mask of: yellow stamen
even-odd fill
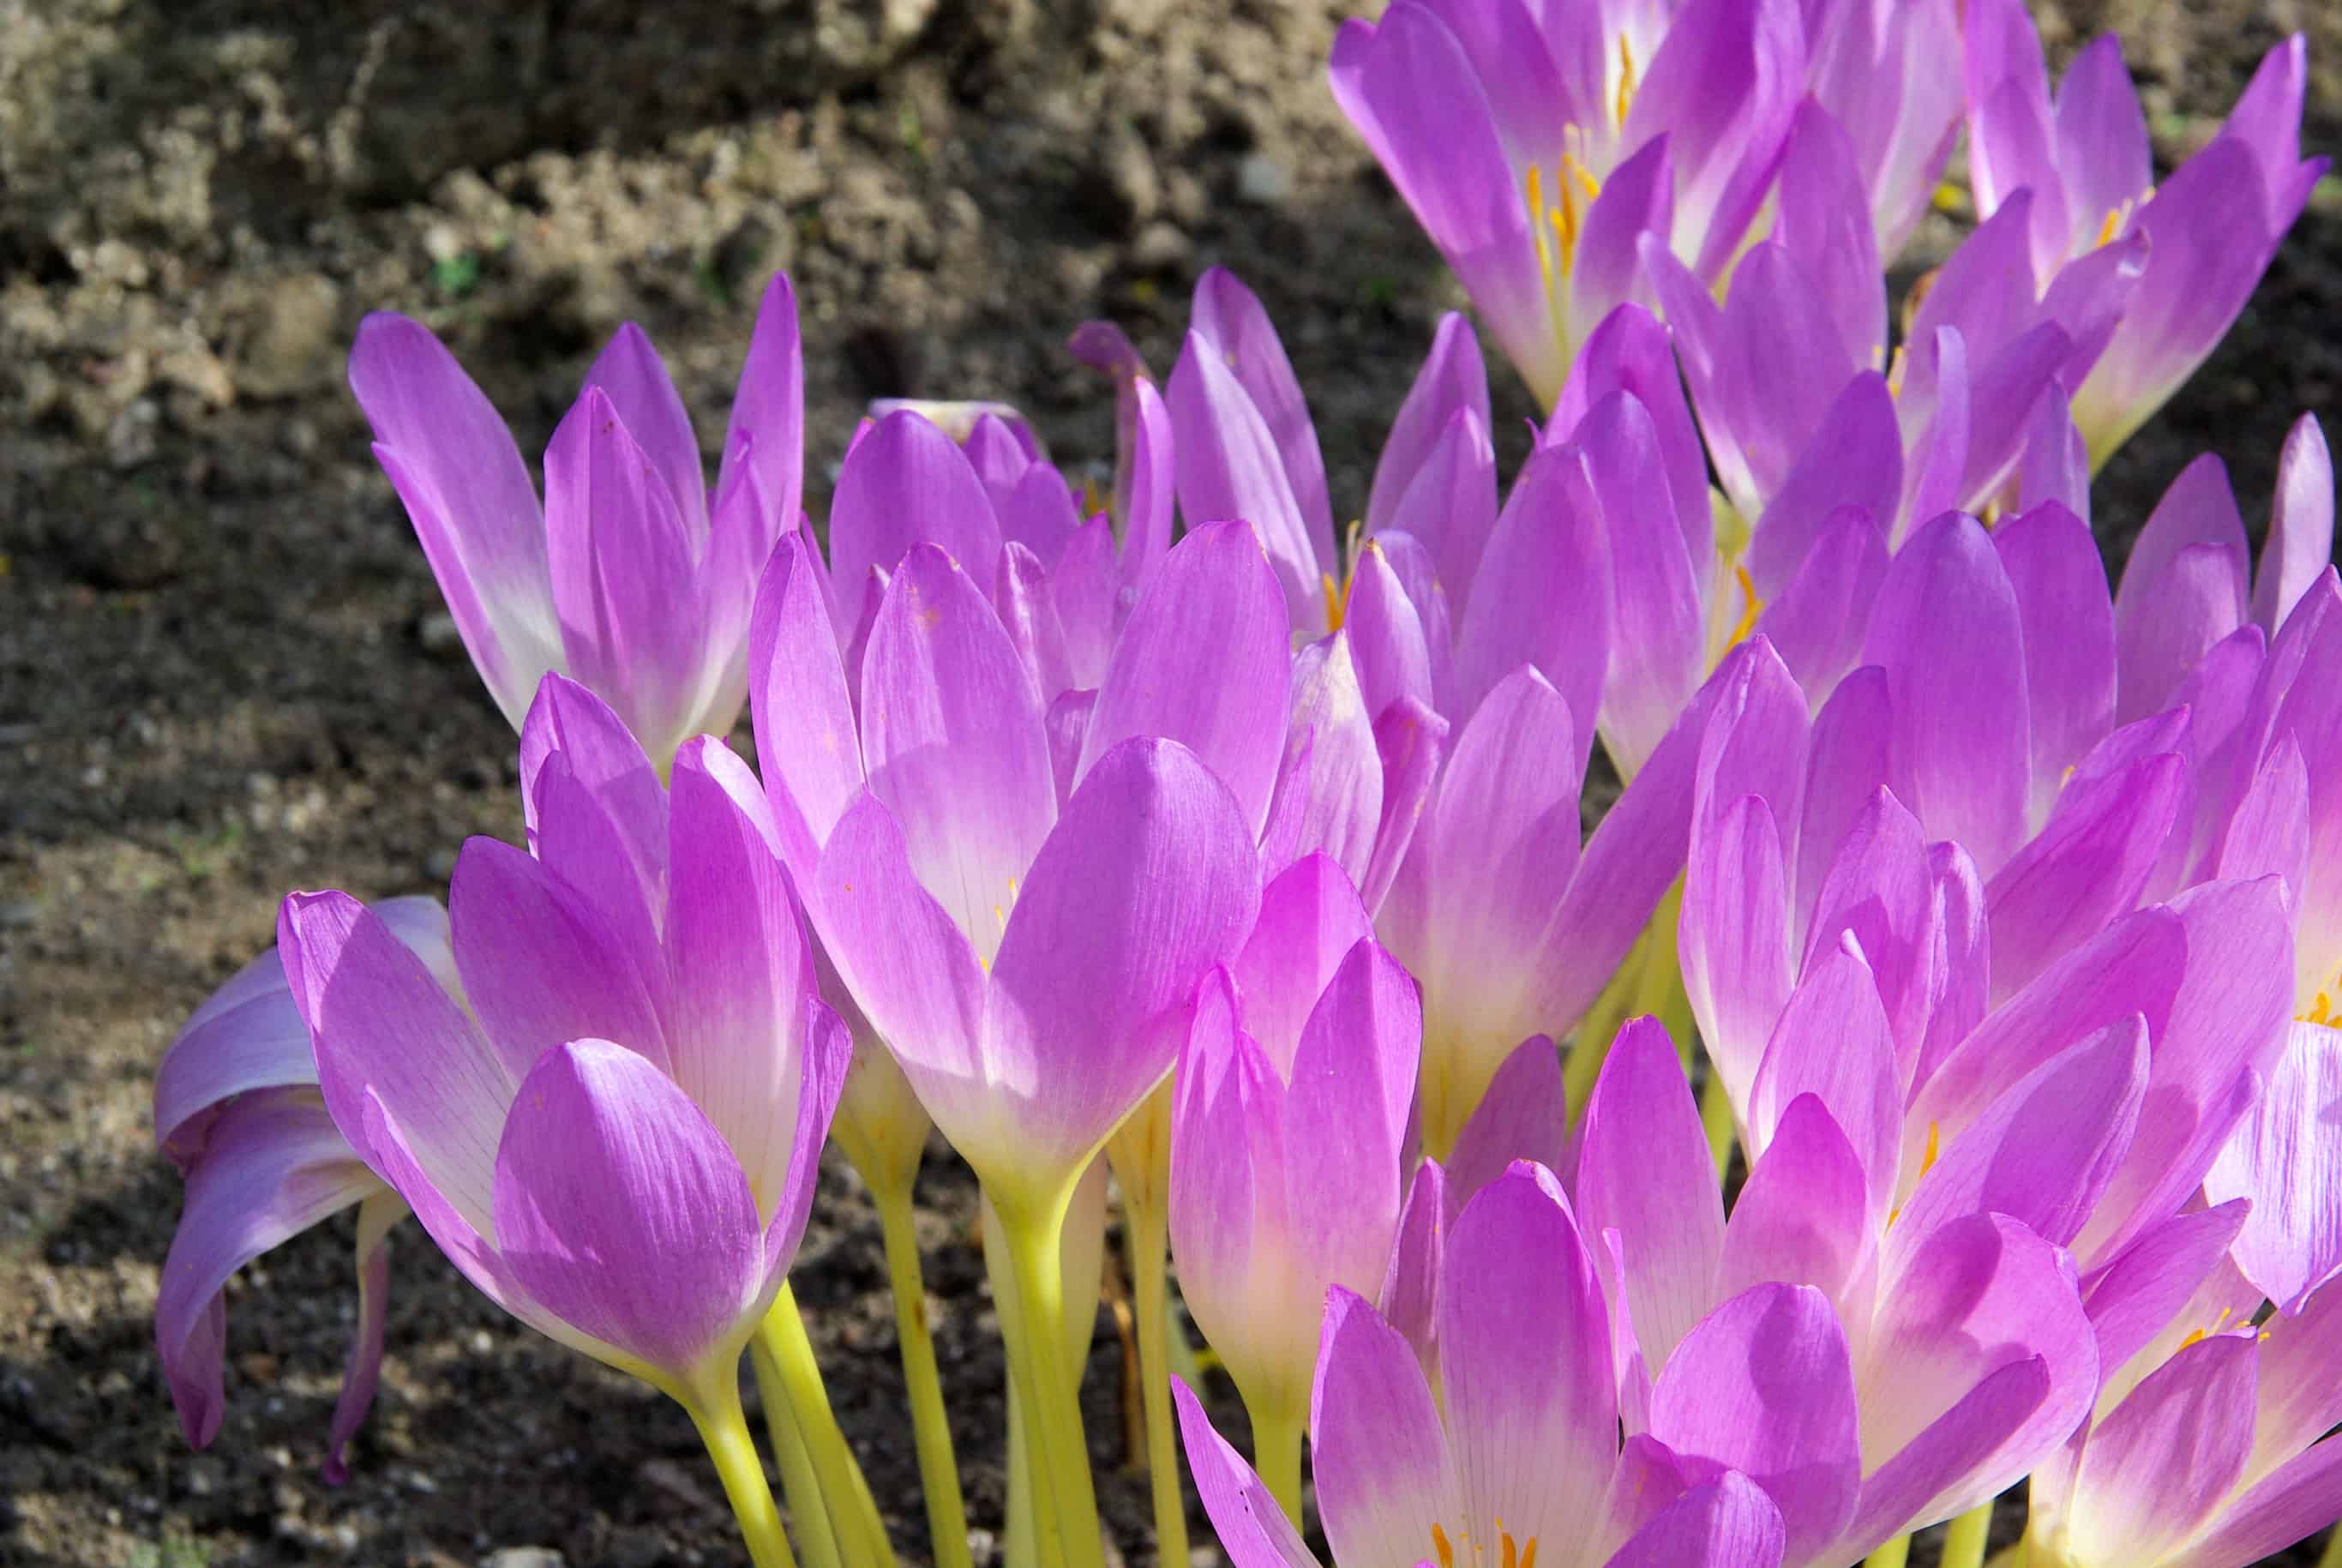
[[[1628,38],[1622,34],[1618,40],[1621,71],[1615,105],[1616,125],[1623,127],[1627,118],[1636,85],[1635,62]]]
[[[1342,626],[1346,614],[1347,594],[1345,587],[1336,584],[1331,574],[1321,572],[1321,587],[1326,603],[1329,630],[1338,631]]]
[[[1752,634],[1765,606],[1756,591],[1752,578],[1745,564],[1736,562],[1734,571],[1744,598],[1744,610],[1726,644],[1727,649],[1737,645]]]
[[[1918,1174],[1923,1179],[1939,1159],[1941,1149],[1940,1123],[1931,1119]],[[1899,1218],[1900,1204],[1890,1210],[1887,1223],[1890,1229]]]
[[[2095,244],[2095,247],[2102,247],[2114,240],[2121,230],[2125,214],[2123,208],[2111,208],[2106,213]]]
[[[1443,1529],[1436,1522],[1430,1529],[1436,1553],[1441,1568],[1454,1568],[1454,1557],[1453,1547]]]
[[[2313,1004],[2309,1011],[2300,1015],[2299,1021],[2323,1025],[2333,1026],[2336,1022],[2333,1014],[2331,995],[2328,992],[2321,990],[2315,994]]]

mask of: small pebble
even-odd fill
[[[1289,198],[1292,191],[1292,176],[1284,163],[1265,153],[1256,152],[1247,155],[1239,161],[1236,170],[1236,195],[1241,201],[1256,205],[1273,206],[1281,205]]]

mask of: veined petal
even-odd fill
[[[518,1079],[422,962],[383,923],[344,893],[288,895],[279,915],[279,943],[293,995],[315,1044],[320,1088],[337,1128],[373,1169],[413,1203],[426,1195],[454,1208],[475,1230],[486,1231],[496,1143]],[[370,1102],[403,1112],[403,1133],[412,1157],[402,1156],[427,1193],[411,1192],[371,1135]]]
[[[1226,268],[1206,268],[1194,288],[1191,331],[1212,345],[1262,415],[1275,443],[1319,573],[1331,574],[1338,564],[1323,461],[1301,388],[1272,323],[1257,297]]]
[[[2209,1521],[2241,1473],[2251,1443],[2257,1347],[2250,1338],[2219,1333],[2189,1345],[2137,1386],[2112,1413],[2093,1427],[2077,1473],[2068,1536],[2085,1561],[2155,1563],[2163,1561]]]
[[[548,1051],[521,1085],[498,1147],[495,1189],[495,1243],[516,1281],[537,1303],[580,1332],[640,1361],[692,1392],[701,1378],[735,1376],[733,1363],[779,1281],[765,1277],[756,1202],[723,1135],[679,1087],[636,1052],[604,1041],[580,1041]]]
[[[1081,782],[1037,858],[1009,921],[985,995],[985,1031],[994,1079],[995,1123],[980,1131],[937,1120],[1000,1200],[1026,1176],[1044,1186],[1078,1166],[1170,1068],[1186,1006],[1208,967],[1234,957],[1258,913],[1259,884],[1252,837],[1228,790],[1189,751],[1173,742],[1135,738],[1110,750]]]
[[[1891,1031],[1870,970],[1853,944],[1842,942],[1814,957],[1778,1018],[1751,1092],[1746,1127],[1752,1156],[1761,1158],[1788,1106],[1807,1094],[1817,1095],[1859,1155],[1867,1176],[1874,1223],[1884,1219],[1902,1145],[1903,1101]]]
[[[2342,1269],[2342,1151],[2333,1133],[2342,1115],[2342,1031],[2296,1020],[2273,1063],[2265,1087],[2206,1175],[2207,1196],[2215,1202],[2234,1196],[2251,1199],[2251,1208],[2236,1245],[2236,1260],[2247,1277],[2285,1313],[2298,1312],[2309,1293]]]
[[[1402,1159],[1415,1091],[1422,1033],[1420,1007],[1412,977],[1369,938],[1362,938],[1345,958],[1302,1031],[1285,1104],[1286,1207],[1317,1279],[1364,1292],[1378,1288],[1389,1257],[1401,1207]]]
[[[1792,592],[1793,574],[1810,570],[1815,553],[1852,511],[1883,544],[1885,525],[1897,514],[1905,479],[1903,440],[1887,380],[1876,371],[1866,369],[1847,382],[1823,414],[1820,426],[1767,502],[1749,545],[1748,568],[1759,599],[1770,603]]]
[[[1518,1164],[1471,1200],[1450,1230],[1437,1313],[1442,1376],[1461,1503],[1475,1539],[1492,1539],[1496,1517],[1516,1539],[1566,1541],[1597,1513],[1617,1444],[1616,1402],[1605,1302],[1591,1262],[1549,1173]]]
[[[871,790],[900,824],[915,873],[960,925],[982,962],[996,954],[1023,879],[1057,816],[1040,694],[982,591],[939,547],[918,544],[902,558],[870,638],[864,666],[864,747]]]
[[[1293,626],[1315,636],[1326,630],[1323,574],[1273,429],[1249,393],[1209,341],[1191,330],[1166,389],[1174,432],[1179,507],[1192,531],[1209,522],[1235,522],[1251,524],[1282,588]]]
[[[1232,969],[1241,992],[1243,1025],[1261,1044],[1282,1078],[1291,1080],[1305,1024],[1354,945],[1372,933],[1366,913],[1342,869],[1324,854],[1310,854],[1276,875],[1262,890],[1256,922]]]
[[[1329,1292],[1311,1403],[1310,1434],[1321,1516],[1333,1557],[1346,1568],[1412,1568],[1432,1545],[1430,1527],[1472,1505],[1459,1490],[1440,1415],[1410,1344],[1361,1298],[1337,1286]],[[1469,1449],[1456,1455],[1469,1474]],[[1459,1427],[1456,1442],[1464,1449],[1469,1440]],[[1534,1489],[1521,1500],[1534,1506]]]
[[[1678,953],[1686,987],[1706,1051],[1736,1110],[1745,1114],[1765,1044],[1789,995],[1796,977],[1789,944],[1787,894],[1779,836],[1767,803],[1749,794],[1725,807],[1711,825],[1697,831],[1686,871],[1678,932]]]
[[[1486,694],[1526,662],[1565,697],[1576,735],[1574,754],[1581,766],[1591,744],[1608,660],[1610,608],[1601,514],[1574,450],[1548,447],[1534,454],[1514,484],[1489,543],[1474,593],[1456,634],[1456,713],[1473,716]]]
[[[1655,424],[1640,402],[1629,394],[1616,392],[1596,404],[1577,431],[1588,485],[1599,509],[1611,588],[1610,653],[1600,699],[1600,723],[1615,761],[1626,777],[1636,773],[1706,675],[1706,611],[1701,586],[1710,564],[1687,557]],[[1573,704],[1582,724],[1588,714]]]
[[[829,833],[862,789],[864,774],[857,724],[815,557],[800,534],[782,538],[761,580],[752,624],[750,694],[759,764],[773,805],[782,850],[794,876],[811,878]]]
[[[2022,628],[2031,752],[2030,815],[2035,822],[2046,818],[2063,778],[2114,724],[2117,658],[2115,617],[2097,547],[2087,523],[2062,505],[2046,503],[1997,526],[1991,537],[2016,596]]]
[[[1237,1453],[1215,1430],[1196,1397],[1183,1381],[1174,1376],[1172,1388],[1180,1420],[1183,1445],[1205,1510],[1235,1568],[1318,1568],[1318,1564],[1274,1498]]]
[[[1639,1529],[1606,1564],[1606,1568],[1773,1568],[1783,1561],[1786,1536],[1781,1513],[1764,1488],[1740,1473],[1728,1471],[1688,1491]]]
[[[671,755],[693,717],[706,651],[699,615],[676,607],[696,608],[694,543],[680,504],[601,388],[590,385],[555,432],[545,454],[547,546],[553,598],[570,668],[579,681],[605,697],[652,754]]]
[[[2153,185],[2153,169],[2146,124],[2117,36],[2108,35],[2094,40],[2077,54],[2057,86],[2055,107],[2057,168],[2066,184],[2077,235],[2144,196]]]
[[[1750,1173],[1725,1228],[1715,1295],[1726,1300],[1769,1281],[1813,1286],[1834,1302],[1845,1302],[1848,1287],[1872,1261],[1873,1232],[1868,1211],[1867,1177],[1859,1157],[1817,1095],[1805,1094],[1793,1101],[1776,1124],[1772,1139]]]
[[[674,500],[687,539],[704,542],[708,525],[706,484],[704,467],[687,412],[647,334],[633,322],[625,322],[601,351],[587,371],[581,390],[598,390]]]

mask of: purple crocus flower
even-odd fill
[[[1050,1202],[1171,1066],[1187,1000],[1210,965],[1234,957],[1251,925],[1260,894],[1255,841],[1265,818],[1283,730],[1288,657],[1282,594],[1249,528],[1228,524],[1196,531],[1151,574],[1095,695],[1051,722],[1035,677],[995,610],[968,553],[919,544],[895,560],[860,654],[860,721],[812,554],[798,537],[785,538],[759,591],[752,702],[781,845],[825,948],[876,1034],[886,1041],[925,1106],[1003,1207]],[[865,441],[921,440],[895,415]]]
[[[1542,403],[1551,406],[1584,338],[1615,305],[1641,294],[1636,243],[1646,235],[1706,283],[1719,279],[1759,215],[1807,75],[1807,35],[1796,0],[1710,0],[1540,8],[1519,0],[1396,0],[1376,23],[1347,22],[1335,41],[1329,73],[1336,99],[1475,301],[1506,355]]]
[[[679,751],[668,789],[615,712],[581,687],[549,675],[523,729],[523,765],[535,856],[485,838],[466,844],[452,883],[449,921],[461,1004],[380,916],[341,893],[292,894],[279,917],[284,965],[315,1050],[319,1085],[334,1125],[474,1283],[505,1309],[563,1343],[652,1382],[706,1421],[737,1420],[736,1358],[780,1289],[807,1214],[816,1162],[851,1054],[846,1029],[817,997],[815,971],[762,793],[744,764],[706,736]]]
[[[2298,130],[2306,84],[2306,44],[2298,33],[2268,53],[2217,138],[2156,185],[2146,125],[2116,37],[2100,37],[2077,55],[2052,97],[2034,21],[2019,0],[1987,0],[1968,6],[1963,31],[1972,179],[1980,215],[1989,219],[2023,190],[2030,199],[2029,251],[2038,286],[2046,293],[2098,246],[2143,233],[2151,242],[2139,289],[2094,371],[2074,385],[2074,412],[2094,466],[2104,462],[2202,362],[2233,323],[2327,163],[2299,156]]]
[[[155,1316],[157,1343],[171,1394],[190,1444],[201,1449],[215,1440],[224,1414],[225,1283],[233,1273],[265,1252],[345,1208],[358,1207],[358,1327],[329,1431],[324,1470],[331,1484],[347,1478],[342,1452],[370,1406],[381,1360],[388,1283],[387,1232],[408,1212],[405,1203],[365,1164],[338,1131],[320,1097],[315,1057],[275,947],[243,968],[195,1012],[165,1054],[155,1077],[155,1124],[158,1144],[187,1181],[185,1205],[162,1273]],[[445,909],[433,898],[385,900],[370,911],[451,995],[461,996]]]
[[[1399,1214],[1404,1149],[1416,1083],[1422,1020],[1413,979],[1371,939],[1365,908],[1337,866],[1320,854],[1302,860],[1263,890],[1260,922],[1235,964],[1205,980],[1176,1071],[1170,1144],[1170,1236],[1185,1302],[1253,1411],[1257,1462],[1265,1472],[1296,1463],[1327,1286],[1367,1293],[1381,1284]],[[1260,1452],[1281,1430],[1294,1445],[1289,1454]]]
[[[2342,1516],[2342,1446],[2322,1439],[2342,1418],[2342,1289],[2315,1292],[2297,1313],[2255,1327],[2262,1294],[2241,1277],[2221,1251],[2237,1233],[2243,1203],[2232,1203],[2177,1216],[2090,1286],[2087,1306],[2107,1370],[2090,1422],[2031,1477],[2027,1561],[2048,1568],[2238,1568],[2269,1558]]]
[[[1736,1466],[1676,1453],[1645,1433],[1621,1443],[1610,1316],[1593,1257],[1601,1242],[1586,1238],[1550,1172],[1520,1163],[1474,1197],[1446,1233],[1436,1289],[1440,1387],[1436,1396],[1409,1339],[1365,1300],[1338,1285],[1328,1293],[1311,1406],[1312,1463],[1327,1543],[1339,1568],[1406,1568],[1421,1563],[1640,1568],[1771,1568],[1783,1561],[1782,1513],[1757,1480]],[[1764,1285],[1733,1303],[1750,1322],[1726,1329],[1704,1384],[1685,1393],[1717,1420],[1766,1443],[1795,1436],[1794,1402],[1815,1394],[1827,1376],[1785,1323],[1809,1315],[1818,1293]],[[1316,1562],[1256,1476],[1216,1433],[1192,1392],[1176,1385],[1186,1452],[1208,1514],[1236,1568],[1310,1568]]]
[[[1787,1535],[1784,1563],[1836,1568],[1896,1536],[1985,1501],[2056,1449],[2087,1411],[2098,1373],[2097,1348],[2063,1245],[2137,1122],[2143,1048],[2135,1030],[2058,1060],[2055,1072],[2019,1084],[1944,1148],[1897,1208],[1897,1127],[1858,1004],[1844,1018],[1822,1006],[1784,1020],[1785,1055],[1768,1064],[1749,1178],[1726,1221],[1694,1100],[1665,1029],[1646,1018],[1622,1030],[1586,1112],[1575,1194],[1580,1225],[1604,1241],[1595,1258],[1621,1333],[1615,1344],[1624,1430],[1646,1433],[1688,1466],[1742,1469],[1774,1498]],[[1802,1378],[1756,1376],[1754,1393],[1736,1396],[1733,1380],[1766,1366],[1801,1369]],[[2073,1109],[2110,1088],[2115,1114],[2102,1123]]]
[[[801,489],[803,394],[795,298],[786,275],[776,275],[766,289],[726,434],[721,469],[712,495],[686,412],[647,336],[629,323],[603,351],[545,452],[544,504],[508,430],[478,388],[427,328],[400,315],[375,314],[362,323],[348,368],[351,385],[375,434],[375,454],[403,501],[475,667],[516,729],[545,672],[565,673],[616,708],[663,772],[687,736],[728,731],[746,696],[746,631],[756,577],[779,534],[797,524]]]

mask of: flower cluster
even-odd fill
[[[1474,329],[1443,319],[1345,534],[1301,384],[1256,296],[1210,271],[1166,380],[1107,323],[1074,337],[1116,399],[1115,487],[1092,506],[1011,407],[882,404],[855,434],[821,524],[801,511],[805,414],[795,300],[785,278],[765,293],[712,489],[680,397],[636,328],[605,349],[544,456],[544,499],[488,403],[424,327],[380,315],[360,329],[350,381],[483,680],[517,727],[524,845],[473,840],[438,904],[294,893],[266,954],[199,1009],[160,1066],[155,1129],[188,1188],[155,1318],[172,1397],[195,1443],[221,1428],[226,1278],[341,1208],[358,1209],[359,1333],[324,1452],[337,1480],[385,1355],[385,1234],[407,1214],[487,1296],[526,1324],[672,1394],[697,1422],[760,1568],[794,1556],[742,1414],[737,1363],[752,1353],[797,1544],[818,1568],[876,1568],[893,1549],[833,1418],[786,1277],[829,1140],[864,1175],[885,1233],[936,1562],[971,1561],[910,1215],[921,1151],[938,1130],[977,1178],[1011,1381],[1009,1560],[1050,1568],[1103,1561],[1078,1395],[1111,1170],[1123,1208],[1162,1559],[1186,1557],[1176,1448],[1238,1568],[1302,1568],[1310,1503],[1340,1568],[1845,1568],[1947,1520],[1947,1564],[1981,1563],[1995,1496],[2028,1477],[2030,1568],[2239,1568],[2342,1515],[2342,603],[2327,448],[2307,416],[2287,442],[2259,564],[2217,458],[2180,474],[2110,583],[2090,523],[2090,474],[2209,353],[2306,201],[2300,40],[2273,50],[2221,134],[2159,185],[2117,45],[2084,48],[2056,88],[2017,0],[1398,1],[1334,42],[1332,88],[1550,416],[1505,487]],[[1977,225],[1890,325],[1884,266],[1911,236],[1965,128]],[[1216,1430],[1167,1295],[1166,1263],[1251,1420],[1248,1459]],[[1603,762],[1622,788],[1589,834],[1581,801]],[[723,738],[748,708],[756,766]]]

